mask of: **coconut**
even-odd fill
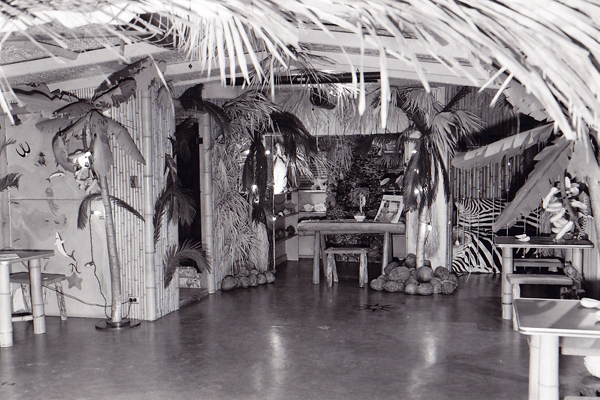
[[[388,264],[384,269],[385,274],[389,274],[393,269],[400,266],[400,263],[397,261],[393,261],[389,263]]]
[[[250,274],[254,275],[258,275],[260,272],[255,268],[254,268],[250,270]]]
[[[450,273],[448,277],[448,281],[449,280],[455,283],[456,286],[459,286],[459,279],[457,275],[453,273]]]
[[[239,278],[240,284],[241,287],[246,288],[250,285],[250,280],[247,276],[243,276]]]
[[[413,284],[418,285],[419,283],[415,277],[411,276],[404,282],[405,286],[411,284]]]
[[[410,277],[410,273],[408,268],[403,266],[399,266],[391,270],[387,275],[389,280],[392,280],[400,282],[404,282]]]
[[[257,275],[251,274],[249,276],[250,282],[250,286],[258,286],[258,280]]]
[[[257,275],[258,284],[260,285],[268,283],[267,282],[267,280],[264,274],[261,273]]]
[[[381,275],[376,279],[379,279],[385,282],[386,281],[390,278],[385,274],[383,274]]]
[[[430,281],[433,277],[433,271],[431,267],[429,266],[423,266],[418,268],[416,273],[416,277],[419,282],[424,283],[430,282]]]
[[[450,273],[447,268],[446,268],[442,266],[439,266],[435,269],[434,274],[434,275],[443,281],[448,279]]]
[[[415,268],[416,266],[416,254],[412,253],[408,253],[405,259],[405,266],[407,266],[409,268]]]
[[[225,291],[231,290],[236,288],[237,287],[239,283],[237,279],[234,276],[230,275],[226,275],[223,279],[221,285],[221,289]]]
[[[389,280],[391,281],[386,281],[383,286],[383,289],[388,292],[396,292],[399,290],[399,286],[397,282],[395,281]]]
[[[245,267],[241,267],[238,273],[239,276],[248,276],[250,274],[249,270]]]
[[[385,282],[385,281],[378,278],[377,279],[373,279],[370,283],[370,287],[375,290],[380,291],[384,290],[383,289],[383,286]]]
[[[411,295],[416,294],[418,289],[418,285],[415,283],[405,284],[404,292]]]
[[[417,293],[421,295],[431,295],[434,291],[433,286],[429,283],[423,283],[419,285],[417,289]]]
[[[264,274],[266,279],[266,282],[269,283],[273,283],[275,280],[276,279],[274,274],[270,271],[266,271]]]
[[[449,294],[453,293],[456,287],[456,286],[454,283],[454,282],[447,280],[443,280],[441,283],[441,290],[443,294]]]

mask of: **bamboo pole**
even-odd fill
[[[9,190],[0,192],[0,245],[4,248],[11,246],[10,236],[9,203]],[[0,176],[6,176],[8,172],[7,149],[6,149],[0,153]],[[6,140],[6,117],[0,117],[0,142],[4,143]]]
[[[152,131],[152,109],[150,92],[144,89],[141,93],[142,125],[142,148],[143,154],[146,164],[143,169],[144,193],[144,216],[145,220],[144,231],[144,242],[145,256],[144,260],[145,268],[146,306],[146,319],[152,321],[157,319],[155,262],[154,255],[155,251],[154,240],[154,228],[152,223],[152,219],[154,210],[153,202],[154,196],[153,174],[154,154]]]
[[[210,153],[212,145],[211,125],[209,113],[201,114],[199,125],[199,135],[201,139],[200,150],[200,156],[201,196],[202,218],[204,222],[202,226],[202,240],[207,260],[212,267],[211,272],[207,273],[207,284],[209,293],[215,293],[216,289],[215,275],[216,273],[213,261],[214,249],[214,241],[213,202],[212,179],[212,169]]]

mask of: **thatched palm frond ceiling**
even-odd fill
[[[176,40],[173,44],[187,59],[171,63],[166,74],[189,67],[207,75],[216,70],[223,79],[240,75],[248,78],[252,68],[261,71],[262,54],[268,53],[283,64],[304,44],[312,45],[315,54],[327,56],[336,62],[336,72],[381,71],[382,115],[386,115],[390,77],[418,78],[427,89],[430,81],[485,86],[487,78],[507,76],[494,83],[503,88],[516,79],[540,101],[549,116],[568,138],[574,139],[581,121],[597,128],[600,105],[600,75],[598,68],[600,57],[600,21],[600,2],[596,0],[465,0],[460,2],[441,0],[376,1],[321,0],[149,0],[135,1],[107,0],[100,2],[90,0],[52,1],[14,0],[0,3],[0,30],[4,32],[2,52],[10,39],[34,38],[29,31],[33,26],[36,34],[51,38],[39,49],[52,54],[56,47],[72,51],[74,47],[67,41],[69,29],[81,26],[101,26],[105,37],[118,38],[128,49],[129,53],[119,50],[111,61],[134,58],[141,38],[151,34]],[[147,26],[143,29],[131,23],[133,16],[152,12],[168,22],[163,26]],[[4,93],[8,90],[11,76],[17,76],[10,65],[2,64],[5,76],[1,86]],[[77,66],[102,64],[97,61],[80,62],[89,54],[81,51],[77,60],[70,60]],[[123,26],[144,31],[132,37],[132,32],[121,30]],[[143,49],[150,53],[158,53],[158,47],[152,45]],[[366,107],[364,96],[360,96],[360,110]],[[1,96],[3,110],[8,107]],[[360,89],[360,75],[356,75],[357,83]]]

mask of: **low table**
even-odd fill
[[[346,234],[359,233],[380,234],[384,234],[382,261],[382,275],[391,257],[391,234],[405,234],[406,230],[405,224],[401,222],[395,223],[368,220],[360,222],[355,220],[307,220],[298,223],[297,229],[298,233],[307,232],[315,234],[313,266],[313,284],[319,284],[320,278],[319,274],[320,268],[321,250],[325,248],[325,235],[332,234]]]
[[[597,309],[583,307],[578,300],[530,299],[516,299],[514,304],[516,323],[519,332],[530,336],[529,400],[559,400],[559,338],[564,337],[572,337],[594,339],[600,338],[600,322],[594,315]]]
[[[521,241],[515,237],[511,236],[496,236],[494,239],[495,246],[502,249],[502,297],[501,301],[502,307],[502,318],[510,320],[513,314],[512,305],[512,286],[507,279],[507,274],[514,273],[513,249],[518,248],[570,249],[573,250],[572,264],[582,272],[583,249],[590,249],[594,247],[593,243],[588,240],[567,240],[555,241],[550,237],[531,237],[528,242]]]
[[[42,295],[41,259],[54,256],[54,250],[23,249],[7,249],[5,250],[0,250],[0,347],[9,347],[13,345],[12,310],[12,299],[10,287],[10,265],[14,263],[23,262],[27,262],[29,271],[30,288],[32,300],[32,307],[34,330],[34,334],[42,334],[46,332],[44,307]]]

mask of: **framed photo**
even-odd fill
[[[399,195],[384,195],[383,197],[375,219],[375,221],[383,222],[398,223],[403,210],[403,196]]]

